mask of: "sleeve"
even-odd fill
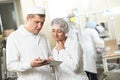
[[[80,67],[81,64],[80,64],[80,62],[82,58],[81,57],[82,57],[82,51],[79,42],[76,42],[76,43],[72,43],[72,45],[71,46],[69,46],[69,49],[67,50],[66,49],[64,49],[59,52],[60,55],[59,55],[59,60],[63,61],[62,67],[63,66],[66,67],[72,70],[72,71],[76,71]],[[68,50],[69,50],[69,51]],[[82,67],[81,68],[82,68]]]
[[[18,49],[18,48],[15,43],[15,38],[14,40],[13,36],[9,36],[7,40],[6,49],[6,59],[7,67],[8,71],[12,71],[15,72],[22,71],[20,72],[25,71],[32,68],[30,65],[30,63],[28,63],[24,64],[20,62],[20,53]]]
[[[92,34],[92,36],[94,43],[96,47],[104,47],[104,42],[99,36],[99,35],[95,29]]]
[[[46,39],[47,40],[48,50],[48,56],[52,55],[51,54],[51,48],[48,40]]]

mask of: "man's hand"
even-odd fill
[[[32,60],[31,65],[31,67],[37,67],[42,66],[48,64],[49,64],[49,60],[45,59],[35,58],[37,59]]]

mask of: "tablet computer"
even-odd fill
[[[61,61],[50,61],[49,65],[52,66],[58,66],[63,62]]]

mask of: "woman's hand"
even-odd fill
[[[64,44],[60,41],[58,41],[57,44],[57,50],[60,51],[62,49],[64,49]]]

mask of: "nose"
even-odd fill
[[[54,36],[58,36],[58,34],[56,30],[54,33]]]
[[[44,25],[42,23],[38,23],[38,27],[40,28]]]

